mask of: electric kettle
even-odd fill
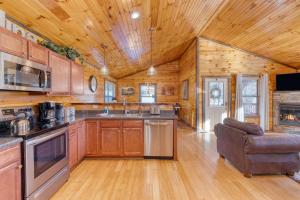
[[[15,119],[11,121],[10,125],[10,129],[13,134],[17,134],[16,133],[19,135],[21,135],[27,133],[30,129],[30,123],[27,113],[22,113],[23,114],[25,114],[25,116],[19,117],[18,117]],[[19,112],[17,115],[21,114],[21,112],[20,114]]]

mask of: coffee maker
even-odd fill
[[[43,124],[54,124],[56,122],[55,109],[55,103],[53,102],[44,102],[39,104],[39,122]]]
[[[62,103],[56,103],[55,106],[56,110],[55,111],[56,119],[61,122],[62,121],[64,121],[64,107]]]

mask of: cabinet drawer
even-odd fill
[[[121,120],[102,120],[100,121],[101,127],[102,128],[120,128],[121,126]]]
[[[5,166],[16,161],[19,161],[20,159],[20,147],[18,144],[17,146],[11,147],[7,149],[3,150],[0,151],[0,167]]]
[[[142,128],[143,126],[143,120],[124,120],[123,123],[123,127],[126,128]]]

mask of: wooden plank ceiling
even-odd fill
[[[152,27],[157,29],[153,34],[153,64],[159,64],[178,59],[193,39],[214,13],[223,0],[152,0],[1,0],[0,6],[8,15],[47,37],[57,43],[75,47],[81,52],[89,58],[90,62],[103,62],[101,44],[108,46],[107,57],[111,76],[118,78],[143,70],[149,67],[150,63],[150,34],[149,29]],[[139,19],[133,20],[130,16],[133,11],[139,11],[141,16]]]
[[[153,35],[153,63],[156,65],[168,62],[179,58],[195,37],[199,35],[225,43],[251,52],[256,53],[295,67],[300,67],[300,0],[0,0],[0,8],[6,11],[8,15],[57,43],[74,47],[86,56],[91,63],[101,66],[103,62],[103,53],[102,44],[108,45],[107,59],[111,77],[120,78],[141,71],[149,67],[150,63],[150,27],[155,28]],[[135,20],[130,17],[132,11],[139,11],[141,17]]]
[[[202,35],[208,38],[219,41],[272,59],[294,67],[300,68],[300,0],[230,0],[210,23],[206,30],[202,32]]]

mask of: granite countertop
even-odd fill
[[[16,137],[0,137],[0,150],[8,147],[13,146],[22,142],[23,140],[22,138]]]
[[[178,118],[179,117],[172,112],[161,112],[161,114],[159,115],[152,115],[149,113],[144,113],[140,114],[136,113],[127,114],[127,115],[119,113],[112,113],[107,115],[103,114],[99,114],[101,113],[98,111],[82,111],[78,113],[77,112],[76,117],[70,118],[65,119],[65,121],[70,123],[71,124],[76,123],[83,120],[88,119],[140,119],[144,120],[145,119],[164,120],[177,120]]]

